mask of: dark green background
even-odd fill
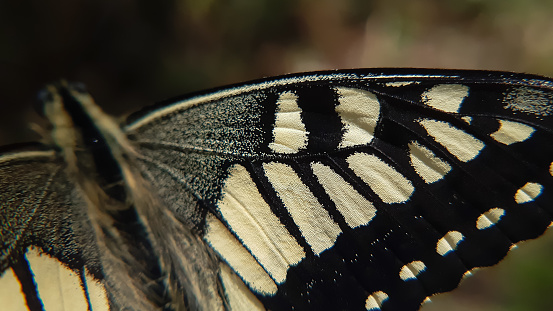
[[[508,70],[553,76],[553,1],[480,0],[381,0],[377,1],[289,0],[272,1],[252,0],[224,1],[211,0],[153,1],[91,0],[87,1],[65,0],[52,1],[0,0],[0,144],[40,139],[29,127],[29,122],[45,125],[32,108],[37,91],[46,83],[61,78],[84,82],[99,104],[109,113],[121,115],[160,100],[193,91],[268,76],[300,71],[363,67],[428,67]],[[442,295],[422,310],[553,310],[553,249],[553,233],[548,240],[523,247],[498,267],[477,273],[452,295]]]

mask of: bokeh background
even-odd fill
[[[33,108],[37,92],[45,83],[63,78],[84,83],[100,105],[111,114],[122,115],[152,103],[189,92],[252,79],[292,72],[357,67],[422,67],[506,70],[553,76],[553,1],[541,0],[346,0],[342,1],[324,0],[169,0],[159,1],[137,0],[24,0],[16,1],[0,0],[0,144],[37,140],[39,136],[31,130],[30,123],[45,125]],[[479,271],[465,281],[455,293],[435,297],[422,310],[551,310],[553,305],[553,233],[546,238],[526,243],[495,268]]]

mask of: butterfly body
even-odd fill
[[[32,257],[42,253],[77,274],[85,307],[93,310],[167,308],[251,310],[416,310],[428,296],[454,289],[465,274],[476,267],[493,265],[503,258],[516,242],[540,236],[552,222],[553,152],[553,84],[548,78],[499,72],[402,69],[374,69],[300,74],[262,80],[172,100],[134,114],[121,129],[98,109],[87,94],[64,84],[51,92],[79,103],[80,111],[54,105],[68,102],[53,97],[45,112],[53,124],[54,149],[4,153],[0,159],[2,182],[2,240],[0,256],[3,282],[10,279],[26,284],[24,306],[36,311],[49,304],[43,297]]]

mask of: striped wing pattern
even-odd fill
[[[232,87],[167,102],[131,116],[123,131],[137,151],[137,165],[163,202],[216,253],[225,309],[239,310],[417,310],[427,297],[453,289],[473,268],[492,265],[500,261],[517,242],[540,236],[552,223],[553,155],[553,82],[543,77],[498,72],[396,69],[325,72],[285,76]],[[6,249],[15,247],[19,257],[30,244],[44,250],[49,238],[38,238],[24,230],[21,234],[35,237],[19,245],[4,238],[4,233],[16,235],[17,224],[10,219],[8,226],[3,225],[2,270],[16,271]],[[32,210],[41,219],[55,219],[46,211]],[[72,261],[64,264],[74,271],[87,270]],[[101,273],[82,272],[80,285],[89,273],[101,281]],[[52,256],[66,262],[69,257],[46,251]],[[2,217],[11,219],[13,212],[2,210]],[[11,162],[1,171],[18,170]],[[88,260],[87,254],[79,254],[77,262]],[[50,168],[44,175],[60,173]]]

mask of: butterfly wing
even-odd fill
[[[535,76],[491,72],[393,69],[327,72],[280,77],[210,92],[169,103],[137,115],[125,129],[133,148],[87,98],[92,127],[102,128],[110,150],[100,150],[107,158],[115,157],[115,166],[125,169],[124,184],[141,217],[152,208],[166,207],[217,253],[221,261],[217,272],[224,291],[222,300],[230,310],[280,309],[416,310],[427,296],[453,289],[468,270],[498,262],[516,242],[540,235],[551,224],[552,127],[551,80]],[[1,301],[14,301],[22,288],[28,308],[39,310],[50,305],[59,306],[64,285],[53,286],[45,268],[51,261],[64,284],[76,284],[71,292],[78,304],[64,307],[103,310],[118,305],[132,306],[133,299],[124,299],[117,282],[106,282],[106,267],[102,262],[82,191],[97,175],[79,173],[81,186],[76,186],[66,174],[65,162],[52,151],[33,150],[25,152],[4,154],[0,157],[2,240],[0,251],[2,282]],[[153,237],[179,255],[187,252],[158,224],[148,223]],[[191,255],[181,267],[217,269]],[[146,217],[147,222],[172,218],[162,210],[164,217]],[[88,166],[86,159],[78,159],[80,165]],[[203,275],[189,270],[186,275]],[[91,148],[87,157],[99,150]]]
[[[43,310],[43,308],[64,308],[68,310],[108,310],[106,294],[102,284],[103,276],[99,263],[92,230],[88,222],[84,202],[79,202],[79,197],[65,176],[63,160],[52,150],[30,148],[26,151],[5,153],[0,156],[0,186],[1,216],[0,272],[2,276],[0,300],[6,309],[17,310],[25,305],[31,310]]]
[[[50,309],[85,310],[153,310],[167,307],[177,310],[188,307],[199,310],[222,309],[222,301],[217,293],[216,271],[208,266],[212,261],[204,243],[195,236],[162,205],[134,164],[134,152],[120,128],[94,104],[93,100],[80,84],[70,84],[62,81],[47,87],[41,95],[45,112],[52,124],[53,150],[43,151],[11,152],[0,157],[1,197],[3,203],[1,211],[2,223],[1,274],[2,302],[25,309],[36,310]],[[197,281],[194,277],[202,277],[202,282]]]
[[[134,116],[125,130],[138,148],[145,176],[158,188],[160,197],[217,252],[221,259],[220,276],[232,310],[257,308],[311,310],[416,310],[428,296],[453,289],[472,268],[496,264],[519,241],[539,236],[551,224],[552,204],[553,126],[552,81],[540,77],[497,72],[383,69],[318,73],[281,77],[209,92],[157,107]]]

